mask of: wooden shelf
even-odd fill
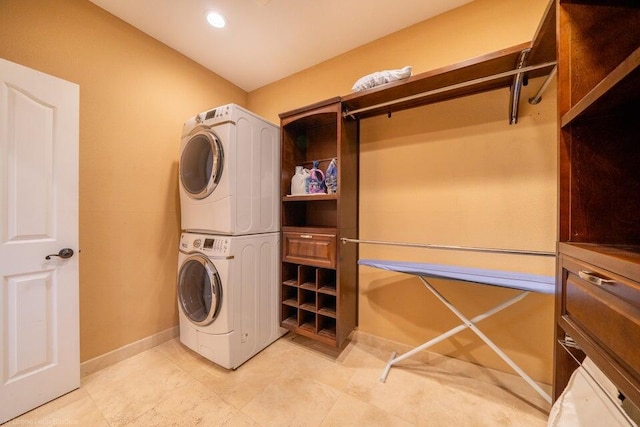
[[[288,329],[292,329],[297,327],[297,318],[295,317],[288,317],[282,321],[282,326],[287,328]]]
[[[281,120],[281,126],[287,126],[293,123],[297,129],[301,129],[312,128],[334,123],[335,119],[333,107],[335,104],[340,102],[340,97],[333,97],[328,99],[316,102],[316,103],[298,108],[278,114]]]
[[[635,112],[640,98],[640,48],[638,48],[625,60],[621,63],[596,86],[574,105],[561,119],[561,126],[565,127],[578,119],[586,119],[612,112],[620,108],[632,107]]]
[[[328,200],[338,200],[338,194],[309,194],[307,195],[294,195],[296,196],[288,195],[283,197],[282,200],[284,202],[299,202],[301,201],[306,202]]]
[[[538,65],[555,61],[556,53],[555,26],[556,16],[555,1],[550,1],[532,42],[517,45],[451,65],[415,75],[405,80],[391,83],[343,96],[342,100],[345,112],[349,112],[371,107],[424,93],[435,92],[430,94],[414,99],[374,108],[365,112],[353,114],[359,119],[380,115],[478,93],[511,86],[515,77],[509,76],[497,78],[491,77],[514,70],[521,52],[526,49],[530,49],[528,65]],[[549,74],[554,65],[550,66],[526,73],[530,77],[537,77]],[[470,85],[460,86],[464,82],[476,82]]]
[[[335,328],[323,328],[318,331],[318,335],[328,338],[331,340],[335,340],[336,338],[336,332]]]
[[[328,227],[320,226],[307,227],[305,226],[282,226],[280,231],[287,232],[298,232],[305,233],[328,234],[336,234],[337,230],[335,227],[327,226]]]
[[[302,329],[313,333],[315,333],[315,323],[307,322],[305,322],[299,326],[301,330]]]
[[[301,304],[299,308],[307,311],[315,313],[316,311],[315,304],[307,303],[303,304]]]
[[[316,288],[316,287],[315,283],[311,282],[306,282],[302,284],[301,283],[300,288],[310,290],[315,290]]]
[[[333,286],[329,285],[325,285],[319,288],[318,287],[318,292],[324,293],[330,295],[336,295],[336,288],[334,283]]]
[[[556,38],[556,23],[557,17],[556,4],[556,0],[550,0],[548,4],[531,43],[531,51],[528,58],[528,63],[533,64],[540,64],[556,60],[557,51]]]
[[[283,301],[283,304],[293,307],[298,307],[298,305],[297,298],[290,298],[288,299]]]
[[[336,317],[336,313],[335,308],[325,307],[323,307],[317,311],[317,313],[322,315],[334,318]]]

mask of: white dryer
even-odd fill
[[[228,369],[235,369],[284,334],[285,330],[279,326],[279,233],[270,233],[246,236],[232,236],[183,233],[180,240],[178,272],[178,304],[181,343],[210,360]]]
[[[265,233],[279,231],[279,217],[280,136],[279,127],[235,104],[228,104],[199,114],[184,124],[180,147],[179,172],[179,185],[181,212],[181,228],[186,231],[235,235]]]

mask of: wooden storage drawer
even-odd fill
[[[335,231],[330,231],[318,229],[305,228],[294,231],[291,230],[283,231],[283,261],[288,262],[313,266],[329,268],[335,268],[336,264],[336,247],[337,241]]]
[[[562,256],[562,267],[563,291],[566,296],[562,309],[562,317],[567,321],[574,324],[583,334],[591,339],[608,354],[609,358],[616,361],[633,375],[637,375],[640,368],[640,302],[640,283],[634,281],[576,259]]]

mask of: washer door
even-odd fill
[[[180,268],[178,275],[178,300],[184,314],[195,324],[201,326],[206,326],[213,322],[216,318],[220,310],[222,299],[222,290],[221,281],[218,272],[212,262],[204,256],[199,254],[194,254],[185,259]]]
[[[185,145],[181,155],[179,168],[181,185],[188,194],[194,198],[198,199],[202,199],[208,196],[212,193],[219,182],[223,172],[224,156],[222,145],[218,137],[212,131],[204,128],[192,135]]]

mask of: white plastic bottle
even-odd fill
[[[295,173],[291,180],[291,195],[302,195],[306,194],[306,181],[310,174],[308,170],[303,168],[303,166],[295,166]]]

